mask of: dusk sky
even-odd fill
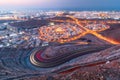
[[[60,9],[67,9],[65,8],[73,9],[71,8],[75,9],[73,8],[84,9],[113,9],[113,10],[115,9],[120,10],[120,6],[119,3],[120,5],[120,0],[0,0],[0,8],[16,8],[14,7],[19,8],[45,8],[50,9],[48,8],[53,9],[51,8]]]

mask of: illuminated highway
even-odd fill
[[[75,40],[81,37],[86,35],[87,34],[91,34],[99,38],[100,39],[104,40],[112,44],[120,44],[120,42],[115,41],[104,36],[103,36],[97,32],[103,31],[110,28],[107,26],[107,28],[101,28],[101,30],[97,30],[99,31],[95,30],[97,31],[91,30],[87,28],[82,25],[83,22],[86,23],[88,22],[84,21],[82,21],[82,23],[77,19],[75,17],[71,16],[65,16],[68,17],[74,20],[74,21],[75,22],[71,21],[66,20],[68,21],[60,20],[52,20],[50,21],[64,22],[76,23],[78,26],[79,24],[79,26],[84,32],[83,33],[78,35],[79,36],[74,36],[73,38],[69,38],[65,40],[61,40],[61,44],[62,43],[70,41]],[[109,21],[106,23],[118,23],[115,21]],[[95,20],[94,22],[96,22]],[[103,22],[103,24],[104,24],[104,23]]]
[[[79,23],[78,19],[75,18],[70,16],[70,18],[71,18],[76,21],[76,24],[80,25],[81,29],[82,28],[87,32],[94,35],[100,39],[101,39],[113,44],[120,44],[120,42],[115,41],[103,36],[102,35],[97,33],[97,32],[90,30],[84,27]]]
[[[79,73],[80,71],[80,75],[83,75],[83,79],[87,76],[91,78],[91,74],[94,77],[96,75],[100,77],[102,79],[109,77],[109,75],[113,75],[110,77],[115,77],[114,75],[118,74],[119,76],[119,69],[120,49],[120,45],[115,45],[120,43],[120,11],[118,14],[115,10],[115,12],[96,12],[98,11],[92,12],[77,12],[75,11],[74,13],[63,11],[62,13],[60,12],[56,12],[52,11],[44,12],[40,11],[37,12],[33,10],[31,11],[19,12],[9,11],[1,13],[0,20],[1,20],[0,29],[0,80],[18,80],[22,79],[29,80],[36,80],[34,79],[43,80],[49,80],[49,78],[53,76],[54,78],[59,80],[59,78],[64,79],[61,77],[61,73],[63,76],[70,73],[69,77],[72,77],[71,73],[72,73],[76,72],[76,73],[75,77],[77,74],[79,79]],[[106,13],[109,17],[107,18],[103,16],[104,17],[96,16],[100,13]],[[60,77],[56,78],[55,77],[55,76],[60,74]],[[57,13],[61,13],[61,15],[56,16]],[[72,80],[67,76],[67,77],[65,80],[68,79]],[[48,78],[42,78],[45,77],[48,76]],[[92,74],[93,72],[95,75]],[[105,72],[105,74],[102,73]],[[70,16],[65,16],[68,15]]]

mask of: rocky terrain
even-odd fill
[[[19,49],[1,48],[0,51],[0,80],[120,80],[120,74],[119,76],[120,70],[120,45],[115,45],[117,46],[114,46],[105,50],[98,52],[92,53],[78,57],[74,59],[70,60],[70,61],[58,66],[50,68],[40,68],[32,65],[29,60],[29,56],[33,49]]]
[[[102,35],[107,37],[111,39],[119,42],[120,40],[120,34],[119,36],[120,32],[120,24],[108,24],[110,25],[110,29],[106,30],[100,33],[102,34]]]

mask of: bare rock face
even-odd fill
[[[55,56],[56,54],[56,49],[55,51],[54,47],[51,46],[49,47],[42,53],[42,57],[47,58],[51,58]]]
[[[62,54],[66,54],[64,53],[68,51],[68,49],[67,51],[68,47],[72,47],[70,46],[49,46],[42,54],[44,58],[52,58]]]
[[[120,24],[108,24],[110,25],[110,29],[106,30],[100,33],[102,34],[102,35],[111,39],[115,41],[120,42]]]
[[[50,46],[47,48],[46,49],[42,54],[43,57],[46,58],[51,58],[56,57],[60,55],[71,53],[72,51],[79,50],[81,48],[83,48],[83,45],[63,45],[59,46]],[[86,45],[85,44],[85,46],[86,46]]]

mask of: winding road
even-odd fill
[[[69,52],[65,54],[61,54],[53,58],[51,58],[47,59],[42,57],[41,55],[43,51],[40,49],[39,48],[34,50],[33,51],[30,56],[30,59],[31,63],[35,65],[36,66],[42,67],[45,68],[54,67],[66,62],[69,61],[74,58],[84,55],[96,52],[103,50],[105,50],[107,48],[111,47],[111,45],[85,45],[83,46],[87,46],[82,48],[81,46],[75,46],[77,47],[81,47],[76,50],[74,50],[70,52],[68,51]]]

